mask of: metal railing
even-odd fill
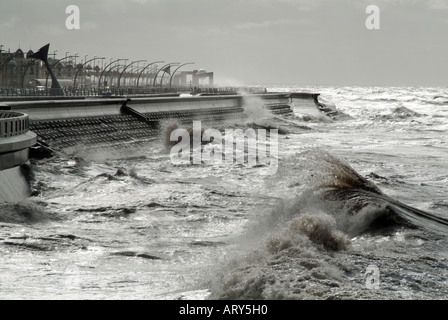
[[[28,115],[22,113],[7,111],[0,111],[0,138],[4,138],[8,137],[17,136],[25,133],[29,131],[29,119]]]
[[[252,92],[257,91],[257,89],[251,88],[217,87],[197,87],[193,88],[183,87],[173,88],[163,87],[150,87],[146,88],[128,87],[112,87],[99,90],[95,87],[87,88],[63,88],[64,96],[73,97],[92,96],[90,97],[105,96],[117,96],[141,94],[141,95],[148,94],[186,93],[199,94],[227,94],[244,91],[247,92]],[[28,97],[51,96],[50,88],[0,88],[0,97],[9,97],[13,96],[20,97]]]

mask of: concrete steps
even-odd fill
[[[243,110],[240,106],[230,108],[209,108],[193,110],[185,110],[147,113],[139,113],[138,115],[129,110],[129,114],[125,114],[86,118],[77,118],[60,120],[38,121],[30,121],[30,129],[38,135],[40,142],[54,149],[62,149],[79,145],[83,147],[121,147],[141,143],[155,138],[160,132],[160,123],[163,121],[168,121],[172,120],[184,125],[191,125],[194,120],[199,120],[205,124],[212,123],[218,123],[227,119],[238,118],[243,115]]]

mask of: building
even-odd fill
[[[8,52],[0,52],[0,87],[5,88],[21,88],[34,87],[35,85],[34,79],[38,78],[43,75],[42,62],[27,58],[34,52],[30,50],[25,54],[21,49],[17,49],[14,53]]]

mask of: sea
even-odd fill
[[[56,153],[52,158],[30,161],[33,195],[21,202],[0,204],[0,299],[53,300],[300,300],[442,300],[448,298],[448,88],[406,87],[324,87],[270,86],[267,92],[314,92],[320,94],[319,101],[336,109],[340,117],[332,117],[304,114],[294,98],[291,104],[293,114],[278,115],[260,111],[262,107],[254,102],[245,119],[235,119],[216,124],[216,129],[246,129],[256,124],[262,127],[278,129],[276,168],[270,175],[260,171],[266,164],[229,162],[173,163],[166,138],[169,125],[161,129],[160,135],[134,149],[119,150],[74,148]]]

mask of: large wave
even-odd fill
[[[304,187],[296,202],[300,204],[298,212],[312,208],[318,208],[335,217],[339,228],[350,235],[355,235],[370,229],[386,227],[393,225],[405,225],[411,227],[425,228],[448,234],[448,219],[439,215],[412,207],[386,195],[371,181],[362,176],[357,172],[346,162],[322,150],[314,150],[302,153],[296,159],[307,165],[307,170],[302,166],[300,178]]]
[[[271,190],[275,189],[278,194],[283,194],[283,199],[275,209],[262,220],[258,215],[256,222],[242,241],[246,246],[241,255],[222,266],[211,286],[211,298],[218,299],[312,299],[324,297],[333,298],[330,288],[337,288],[337,292],[359,292],[354,295],[364,292],[363,284],[350,282],[353,272],[359,269],[350,261],[357,258],[351,250],[352,240],[358,237],[393,234],[402,230],[420,228],[448,234],[448,219],[436,215],[404,204],[386,195],[372,182],[363,177],[346,162],[322,150],[312,150],[294,156],[286,160],[279,169],[277,176],[268,182]],[[368,292],[370,299],[373,292]]]

